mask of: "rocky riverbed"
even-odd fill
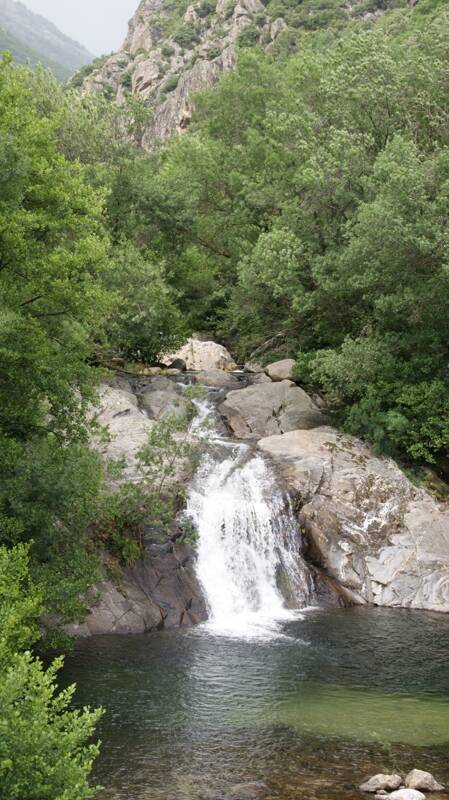
[[[319,602],[328,605],[372,604],[449,612],[449,509],[435,500],[429,493],[414,486],[393,460],[376,456],[365,443],[331,428],[322,405],[307,395],[292,379],[294,362],[289,359],[266,366],[249,365],[245,372],[238,371],[230,354],[221,345],[191,339],[183,349],[167,358],[167,368],[148,375],[119,374],[110,385],[100,386],[98,422],[109,430],[109,440],[98,444],[105,459],[126,459],[126,480],[138,480],[134,456],[145,443],[150,430],[167,412],[188,413],[191,402],[184,397],[183,383],[199,383],[213,388],[223,420],[235,440],[250,441],[277,466],[292,497],[305,543],[305,556],[312,569]],[[93,588],[97,596],[84,623],[70,629],[79,636],[95,633],[136,633],[194,624],[206,618],[206,606],[195,572],[195,552],[191,545],[172,542],[157,544],[152,542],[135,568],[123,570],[119,580],[106,579]],[[181,466],[178,480],[187,482]],[[181,373],[188,366],[188,376]]]

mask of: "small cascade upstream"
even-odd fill
[[[269,637],[278,634],[280,621],[297,617],[297,610],[311,604],[313,593],[309,570],[301,556],[301,540],[290,502],[280,487],[278,479],[271,465],[249,445],[237,442],[218,432],[216,414],[212,404],[210,400],[198,402],[198,415],[192,426],[192,432],[207,439],[206,451],[189,493],[187,511],[198,532],[197,574],[204,591],[209,611],[208,627],[216,632],[234,636]]]

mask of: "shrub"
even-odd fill
[[[199,42],[199,36],[197,31],[195,27],[191,25],[185,25],[175,34],[174,39],[180,47],[187,49],[191,49],[193,45]]]
[[[198,17],[204,18],[214,13],[216,9],[216,3],[212,0],[202,0],[197,10]]]
[[[207,56],[208,60],[212,60],[219,57],[221,55],[221,51],[219,47],[215,46],[208,49]]]
[[[27,548],[19,546],[10,550],[0,546],[0,779],[2,800],[52,800],[66,798],[72,800],[88,800],[98,792],[88,781],[93,762],[99,751],[98,744],[89,744],[97,722],[102,714],[101,710],[93,711],[87,708],[75,711],[70,709],[75,687],[58,692],[56,685],[57,674],[63,664],[62,659],[56,659],[48,669],[28,649],[38,637],[39,631],[36,618],[41,609],[39,589],[29,581]]]
[[[179,75],[171,75],[165,82],[161,89],[162,94],[167,94],[175,90],[178,84],[179,80]]]
[[[240,32],[237,38],[237,43],[238,47],[243,48],[247,48],[252,47],[257,44],[259,40],[260,32],[258,28],[254,25],[250,25]]]
[[[175,52],[175,51],[174,47],[168,44],[163,44],[161,48],[161,55],[165,58],[170,58]]]
[[[129,70],[123,74],[121,81],[121,85],[126,89],[132,89],[132,74]]]

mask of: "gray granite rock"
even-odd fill
[[[425,800],[425,796],[422,792],[411,789],[406,788],[402,788],[388,795],[389,800]]]
[[[415,608],[449,612],[449,508],[438,503],[426,492],[413,486],[394,461],[374,455],[370,448],[357,439],[342,434],[329,427],[320,427],[310,430],[298,430],[262,439],[259,443],[260,449],[277,462],[290,489],[296,498],[300,521],[306,541],[306,556],[340,584],[355,603]]]
[[[406,787],[412,789],[426,791],[444,791],[445,788],[442,784],[438,783],[431,773],[418,769],[414,769],[407,774],[404,782]]]
[[[245,439],[257,438],[298,429],[304,429],[312,428],[325,424],[325,418],[307,394],[299,387],[290,381],[285,380],[277,383],[265,383],[248,387],[244,389],[230,392],[221,406],[220,410],[229,428],[237,437]]]
[[[265,369],[266,373],[270,378],[273,381],[292,380],[294,368],[296,363],[294,359],[284,359],[267,365]]]
[[[368,780],[358,787],[362,792],[375,793],[380,791],[378,790],[387,790],[391,791],[399,788],[402,783],[402,777],[397,774],[386,774],[380,773],[373,776]]]
[[[189,546],[170,543],[166,545],[151,545],[147,547],[144,556],[134,567],[123,570],[115,579],[108,578],[91,588],[92,603],[83,623],[71,625],[66,628],[69,634],[81,637],[112,633],[121,634],[142,633],[169,628],[190,626],[206,619],[206,608],[201,589],[196,578],[193,552]]]

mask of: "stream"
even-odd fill
[[[203,587],[209,612],[208,621],[198,627],[143,636],[102,636],[80,641],[65,662],[64,683],[77,682],[76,704],[102,705],[107,711],[98,729],[103,748],[93,777],[104,786],[102,800],[216,800],[226,797],[235,784],[264,781],[273,800],[353,800],[362,797],[356,786],[366,777],[380,771],[408,771],[415,767],[432,771],[439,780],[449,783],[449,618],[444,615],[388,609],[323,610],[316,607],[308,568],[301,555],[301,539],[290,504],[271,466],[249,445],[231,440],[221,428],[209,400],[198,402],[199,413],[192,430],[205,439],[205,453],[189,493],[186,512],[198,530],[197,575]]]

